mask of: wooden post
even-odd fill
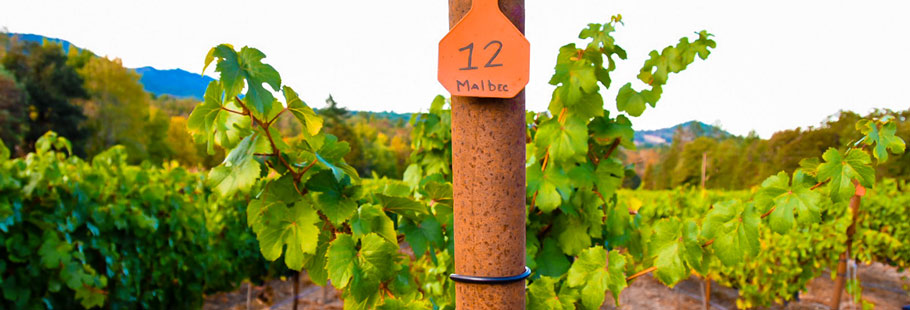
[[[710,310],[711,306],[710,307],[711,293],[711,280],[710,278],[707,274],[704,278],[704,288],[705,292],[704,299],[704,309],[706,310]]]
[[[865,188],[861,185],[857,183],[855,193],[850,199],[849,206],[852,216],[851,225],[848,227],[847,232],[846,251],[840,255],[837,271],[837,276],[835,284],[835,290],[831,302],[830,308],[835,310],[839,309],[841,297],[845,287],[847,262],[849,258],[847,253],[851,253],[853,237],[855,231],[856,219],[862,196],[865,194]]]
[[[455,272],[460,275],[483,277],[507,277],[519,275],[525,272],[525,213],[526,209],[525,146],[526,137],[525,118],[525,92],[521,91],[516,97],[507,99],[452,96],[452,135],[455,259]],[[510,283],[486,284],[456,282],[456,309],[525,309],[525,280]],[[524,30],[524,0],[499,0],[499,8],[523,34]],[[449,24],[451,29],[471,8],[472,0],[449,0]]]
[[[700,185],[703,190],[705,189],[706,178],[707,158],[707,154],[705,151],[703,154],[701,169],[701,180]]]

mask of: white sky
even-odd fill
[[[526,0],[526,32],[532,47],[531,78],[527,90],[527,109],[545,111],[553,88],[548,83],[560,45],[578,41],[577,34],[587,23],[608,21],[610,16],[621,12],[625,23],[614,36],[630,55],[613,74],[614,86],[604,93],[606,107],[615,112],[615,92],[624,82],[633,81],[648,52],[675,43],[682,36],[694,37],[693,32],[704,29],[715,34],[718,47],[707,61],[698,61],[680,74],[671,76],[656,109],[648,109],[642,117],[633,119],[636,129],[658,129],[691,120],[722,124],[723,129],[742,136],[754,128],[765,139],[777,130],[815,125],[841,108],[865,113],[873,108],[910,109],[905,90],[910,89],[910,66],[906,54],[910,49],[910,1],[678,1]],[[102,55],[122,58],[125,67],[153,66],[160,69],[180,68],[198,73],[209,48],[222,42],[255,47],[267,54],[266,60],[282,74],[283,83],[296,89],[311,106],[320,107],[330,92],[340,104],[354,110],[410,112],[427,110],[434,95],[446,93],[436,79],[437,43],[448,30],[447,0],[376,1],[141,1],[124,0],[96,1],[0,0],[0,27],[6,26],[10,32],[34,33],[64,39]]]

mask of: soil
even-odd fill
[[[615,306],[612,296],[608,296],[602,310],[625,309],[703,309],[703,281],[694,277],[681,282],[672,289],[661,284],[650,275],[645,275],[635,280],[620,296],[621,306]],[[293,283],[291,278],[284,280],[273,280],[260,286],[245,284],[236,291],[207,296],[203,309],[212,310],[246,310],[249,292],[250,309],[292,309],[293,299]],[[869,265],[858,265],[857,274],[863,286],[863,299],[876,305],[875,309],[899,309],[910,304],[910,294],[905,289],[910,288],[910,272],[906,271],[899,273],[895,268],[877,263]],[[827,275],[811,280],[806,291],[799,293],[799,301],[792,301],[784,305],[776,305],[759,309],[776,310],[828,310],[834,284],[833,280]],[[324,288],[314,284],[303,274],[300,280],[298,299],[298,309],[306,310],[311,309],[343,309],[343,304],[339,297],[339,293],[330,285]],[[712,283],[711,308],[721,310],[736,309],[737,290]],[[861,309],[861,305],[854,304],[849,296],[845,292],[842,296],[841,309],[847,310]]]
[[[243,284],[240,288],[234,291],[221,293],[206,297],[203,310],[233,310],[260,309],[289,310],[293,308],[293,277],[282,280],[278,279],[267,282],[260,286],[252,285],[248,282]],[[297,297],[298,301],[298,310],[313,310],[317,309],[342,310],[343,304],[339,297],[339,293],[330,283],[325,287],[320,287],[314,283],[303,273],[300,278]],[[249,299],[249,307],[246,306]]]

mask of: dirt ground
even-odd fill
[[[615,307],[611,296],[601,309],[703,309],[703,281],[693,277],[678,284],[675,288],[671,289],[661,284],[649,274],[632,283],[620,296],[621,306]],[[903,306],[910,305],[910,293],[904,290],[904,286],[910,286],[910,272],[898,273],[895,268],[881,264],[875,263],[871,265],[859,265],[857,275],[863,286],[863,299],[875,304],[875,309],[899,309]],[[826,274],[809,282],[807,290],[799,294],[799,301],[792,301],[785,305],[776,305],[759,309],[776,310],[828,310],[833,291],[834,281]],[[712,284],[711,308],[721,310],[736,309],[736,299],[738,295],[735,289],[720,286],[716,282]],[[861,305],[853,304],[851,298],[845,292],[842,296],[841,309],[848,310],[861,309]]]
[[[230,310],[263,309],[288,310],[293,308],[293,278],[288,278],[284,280],[272,280],[261,286],[251,285],[245,282],[239,289],[232,292],[221,293],[206,297],[203,309],[208,310]],[[306,275],[302,273],[300,280],[298,298],[298,310],[314,310],[319,309],[342,310],[343,304],[339,297],[339,292],[329,285],[321,287],[311,282]],[[249,301],[249,308],[246,306]]]
[[[703,281],[693,277],[680,283],[673,290],[661,284],[650,275],[646,275],[633,282],[620,296],[621,306],[615,307],[612,297],[608,297],[602,309],[606,310],[621,309],[703,309]],[[246,310],[249,296],[250,309],[291,309],[293,302],[293,282],[288,279],[284,281],[275,280],[260,286],[250,286],[246,283],[236,291],[207,296],[203,309],[212,310]],[[857,274],[863,285],[863,298],[875,304],[875,309],[897,309],[910,304],[910,294],[904,288],[910,286],[910,272],[898,273],[895,268],[876,263],[871,265],[859,265]],[[832,293],[834,283],[827,274],[811,281],[807,290],[799,294],[800,300],[783,305],[776,305],[761,309],[774,310],[827,310]],[[301,275],[298,298],[299,304],[298,309],[342,309],[343,305],[336,290],[330,286],[325,288],[313,284],[306,276]],[[711,308],[721,310],[736,309],[735,301],[737,296],[736,289],[723,287],[714,282],[712,286]],[[841,309],[848,310],[861,309],[860,305],[853,304],[846,292],[842,297]]]

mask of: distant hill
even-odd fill
[[[165,94],[180,98],[186,98],[191,97],[199,100],[203,100],[206,87],[213,79],[207,76],[191,73],[181,69],[161,70],[148,66],[135,69],[136,72],[141,75],[140,81],[143,85],[146,91],[158,95],[163,95]]]
[[[205,90],[209,82],[213,80],[212,78],[188,72],[181,69],[161,70],[149,66],[133,69],[141,75],[140,82],[144,86],[145,90],[158,96],[163,95],[169,95],[179,98],[194,98],[199,100],[203,100]],[[47,37],[35,34],[9,33],[20,40],[30,42],[43,43],[45,40],[61,44],[64,50],[68,51],[70,47],[80,48],[67,41],[62,39]]]
[[[10,33],[9,35],[17,38],[20,40],[30,42],[35,42],[40,44],[47,40],[47,41],[61,44],[64,50],[64,51],[68,51],[71,46],[75,46],[68,41],[62,39],[47,37],[35,34]]]
[[[362,113],[366,114],[371,115],[375,118],[388,119],[394,122],[403,121],[405,124],[409,121],[413,113],[400,113],[389,111],[378,112],[364,111],[350,111],[354,114],[358,114]],[[318,114],[319,110],[320,109],[316,109]]]
[[[652,130],[640,130],[635,132],[634,141],[637,146],[646,147],[658,146],[672,143],[674,136],[678,130],[682,130],[683,138],[691,140],[703,136],[708,136],[718,138],[732,136],[731,134],[719,128],[697,121],[691,121],[667,128]]]

